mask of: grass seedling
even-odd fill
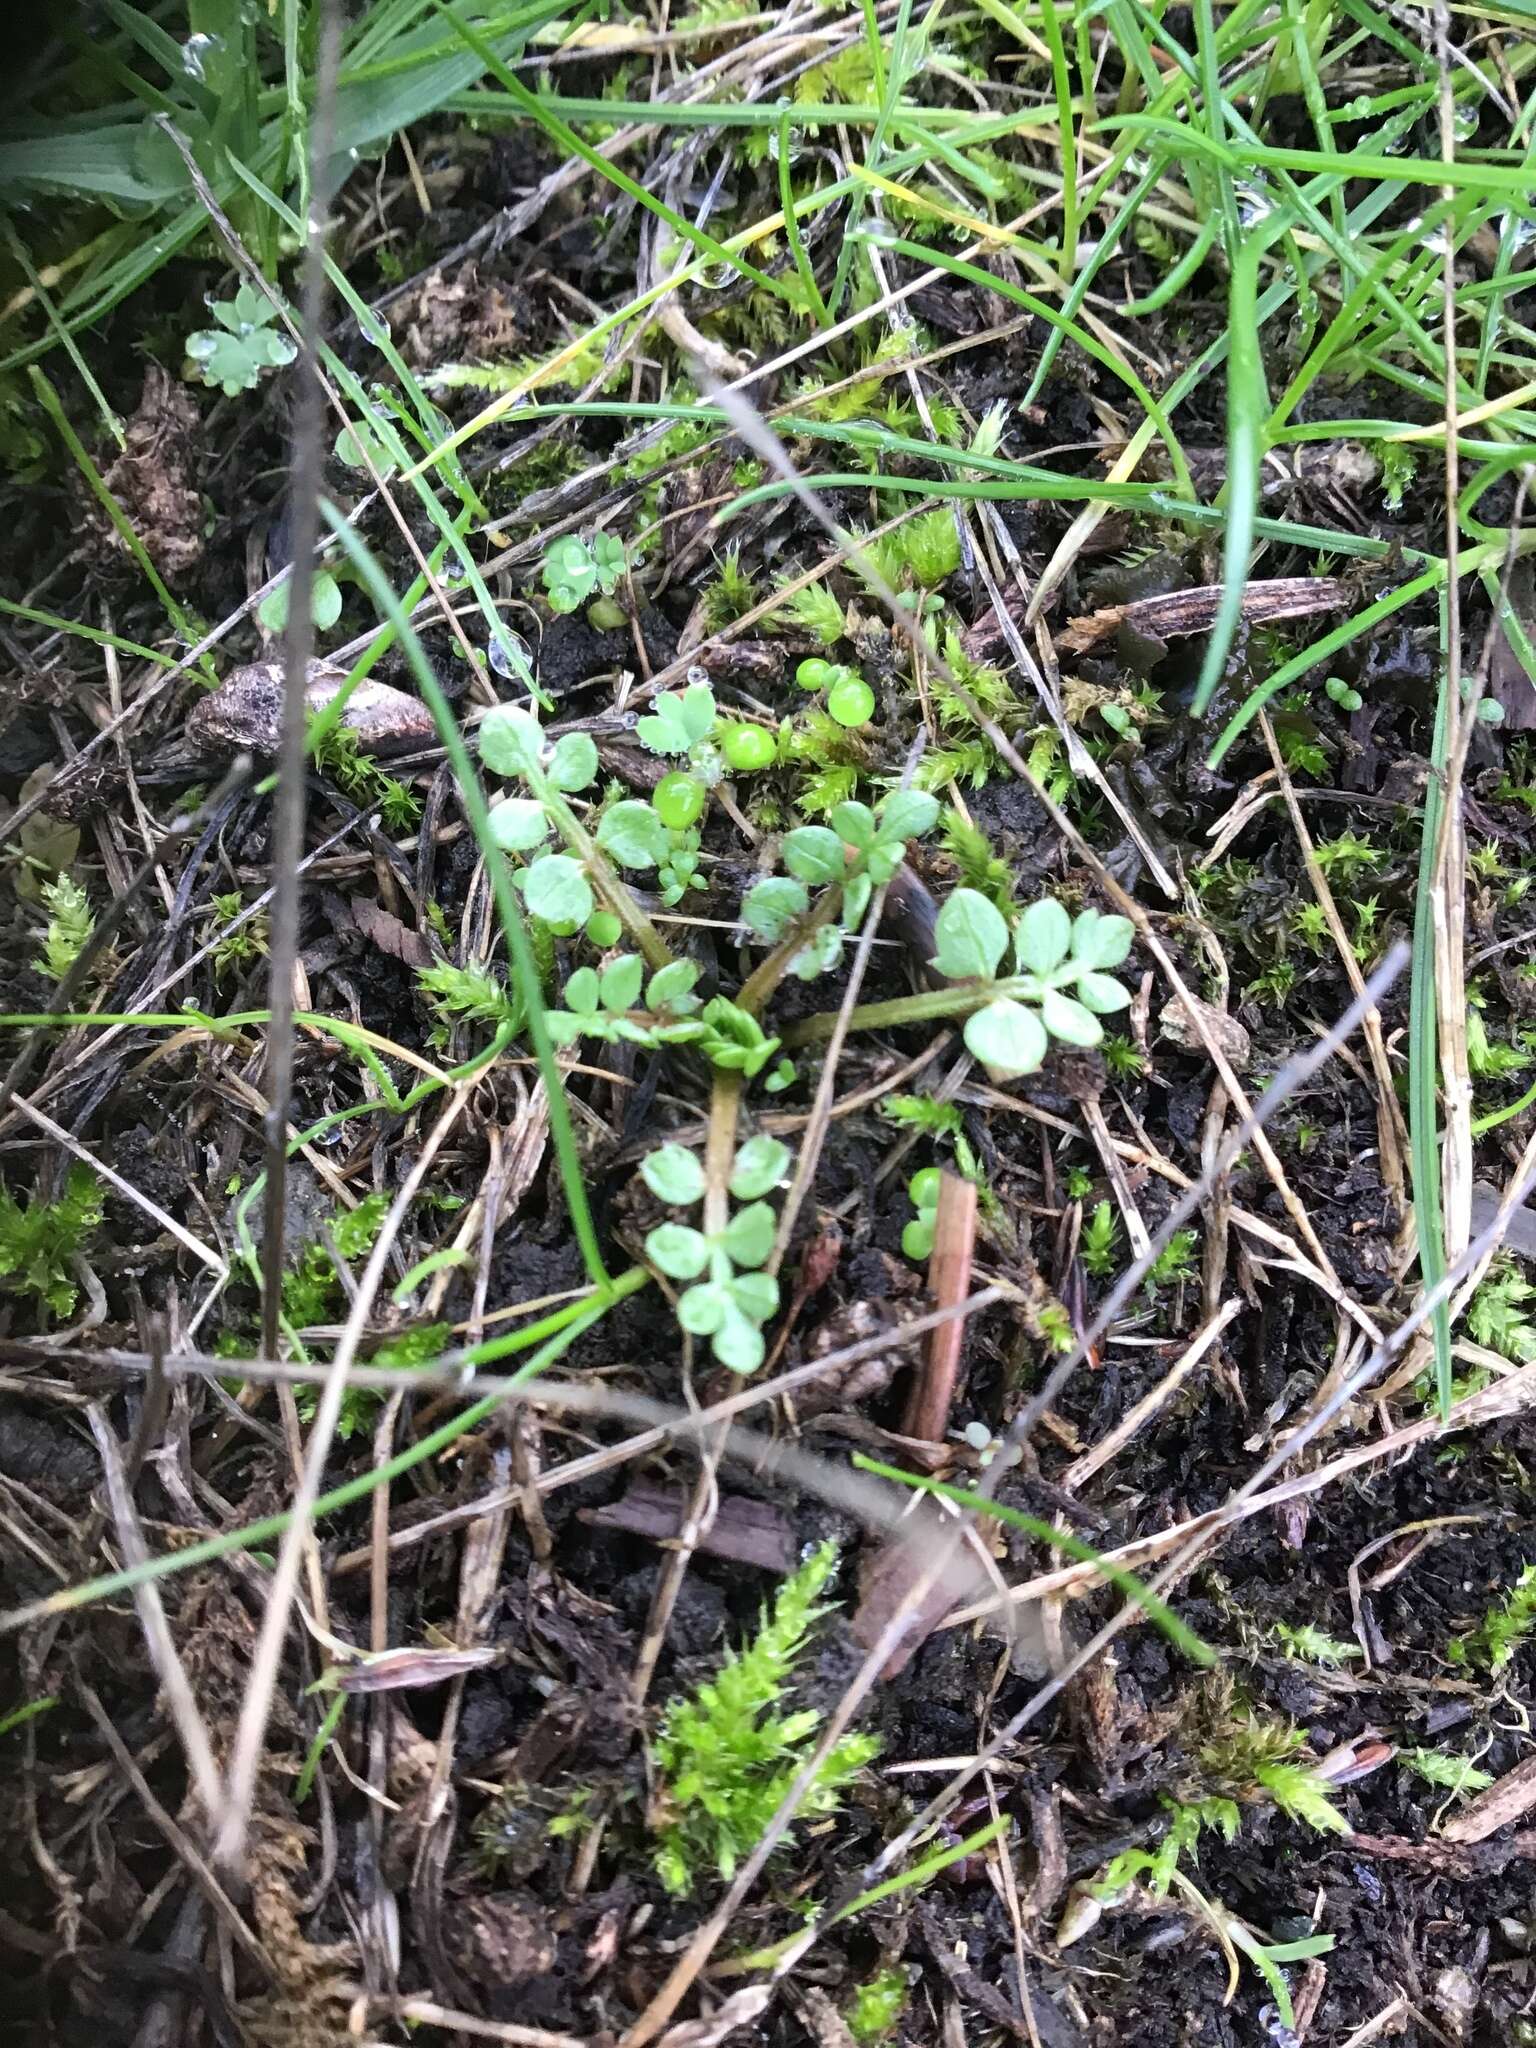
[[[728,1657],[718,1677],[665,1707],[653,1748],[659,1781],[652,1817],[655,1871],[668,1891],[686,1897],[709,1875],[729,1881],[741,1857],[757,1843],[800,1769],[822,1715],[814,1709],[785,1710],[789,1690],[815,1624],[830,1610],[820,1598],[836,1567],[836,1551],[825,1543],[781,1586],[753,1641]],[[831,1751],[802,1803],[798,1818],[806,1819],[834,1812],[849,1782],[872,1761],[881,1746],[875,1736],[850,1733]]]

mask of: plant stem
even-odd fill
[[[529,773],[527,778],[554,825],[641,952],[652,972],[667,966],[673,957],[646,913],[603,852],[562,797],[542,774]]]
[[[797,921],[790,933],[758,965],[743,984],[735,999],[737,1007],[757,1017],[771,998],[790,962],[814,932],[830,922],[841,905],[842,890],[835,886],[827,889],[807,915]],[[829,1026],[835,1019],[835,1014],[827,1020]]]
[[[992,1002],[1007,999],[1031,1000],[1038,996],[1038,981],[1032,975],[986,982],[973,981],[856,1007],[848,1017],[848,1029],[879,1029],[966,1016]],[[838,1012],[819,1013],[792,1026],[784,1034],[785,1049],[792,1051],[829,1039],[836,1025]]]

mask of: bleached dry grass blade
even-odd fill
[[[225,1867],[237,1867],[243,1852],[272,1702],[282,1662],[300,1566],[356,1354],[405,1214],[470,1097],[470,1088],[458,1088],[442,1112],[401,1185],[357,1283],[356,1295],[324,1380],[309,1435],[304,1468],[272,1574],[266,1608],[252,1661],[250,1682],[235,1735],[228,1775],[228,1798],[215,1845],[216,1859]]]

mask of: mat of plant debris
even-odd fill
[[[0,1556],[0,1801],[5,2039],[68,2048],[498,2041],[524,2048],[1363,2047],[1536,2041],[1536,1429],[1535,595],[1530,577],[1532,37],[1515,7],[942,4],[605,6],[115,0],[63,9],[21,39],[0,146],[0,648]]]

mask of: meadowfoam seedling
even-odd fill
[[[564,1008],[547,1011],[546,1020],[552,1041],[563,1046],[584,1037],[616,1042],[621,1040],[650,1047],[702,1041],[707,1028],[696,1016],[701,1003],[693,991],[700,969],[691,961],[677,960],[645,979],[644,962],[636,955],[625,955],[599,971],[585,966],[569,976],[563,992]],[[641,1010],[642,983],[645,1001]]]
[[[800,826],[786,835],[781,850],[789,875],[765,878],[750,890],[742,903],[742,920],[757,937],[776,945],[809,910],[811,885],[839,888],[836,925],[823,925],[791,961],[790,971],[806,981],[839,965],[844,934],[860,925],[875,887],[889,882],[903,861],[908,843],[931,829],[940,811],[937,800],[926,791],[891,792],[875,809],[852,799],[834,807],[829,826]]]
[[[1129,992],[1104,969],[1122,963],[1129,951],[1134,931],[1128,919],[1087,909],[1074,920],[1059,902],[1043,897],[1022,914],[1012,934],[1000,910],[977,891],[962,888],[952,895],[937,915],[934,966],[949,979],[997,983],[998,995],[967,1018],[964,1039],[971,1053],[998,1076],[1009,1077],[1035,1072],[1044,1059],[1051,1039],[1086,1048],[1098,1045],[1104,1034],[1099,1018],[1129,1005]],[[1001,982],[997,975],[1010,943],[1019,972]]]
[[[202,382],[232,397],[255,388],[264,370],[287,366],[298,353],[292,341],[274,327],[279,309],[252,286],[242,283],[231,301],[208,301],[217,328],[196,331],[187,337],[186,353],[195,365]]]
[[[623,543],[611,535],[597,532],[589,543],[574,535],[563,536],[550,544],[542,563],[542,575],[551,609],[560,615],[573,612],[595,593],[611,597],[625,571],[626,555]]]
[[[1362,708],[1363,700],[1360,692],[1338,676],[1329,676],[1324,685],[1326,695],[1342,710],[1352,713]]]
[[[583,928],[597,909],[586,861],[599,864],[599,849],[626,866],[653,868],[669,849],[668,835],[648,803],[618,804],[605,814],[597,848],[587,838],[563,798],[591,787],[600,768],[596,746],[589,734],[571,731],[551,744],[535,716],[516,707],[501,705],[488,712],[479,730],[481,760],[495,773],[525,782],[532,796],[501,798],[489,811],[492,835],[503,850],[534,856],[514,877],[529,911],[563,936]],[[585,855],[539,851],[556,832]]]
[[[677,1304],[678,1321],[689,1334],[710,1338],[713,1355],[724,1366],[743,1374],[757,1370],[766,1355],[762,1327],[777,1310],[779,1295],[776,1279],[760,1270],[773,1250],[776,1215],[764,1197],[783,1182],[789,1168],[790,1150],[776,1139],[760,1134],[745,1141],[735,1155],[728,1186],[732,1201],[742,1203],[721,1231],[709,1235],[690,1226],[667,1222],[648,1233],[645,1250],[658,1268],[671,1279],[690,1282]],[[640,1173],[653,1194],[674,1207],[690,1207],[704,1199],[706,1184],[704,1170],[696,1155],[677,1143],[667,1143],[641,1162]]]
[[[341,589],[334,576],[323,570],[316,570],[312,578],[310,601],[311,622],[318,632],[328,631],[339,619],[343,603]],[[268,635],[279,635],[286,630],[289,609],[290,581],[286,579],[271,591],[258,607],[257,622]]]

